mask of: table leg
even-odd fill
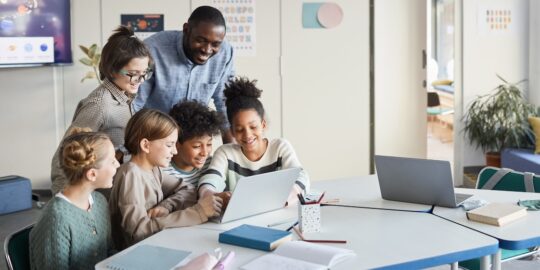
[[[501,270],[501,249],[497,249],[499,250],[494,254],[492,256],[492,270]]]
[[[490,258],[491,256],[487,255],[489,256],[484,256],[480,258],[480,269],[483,270],[489,270],[490,264]]]

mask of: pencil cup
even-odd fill
[[[302,233],[307,232],[319,232],[321,227],[321,219],[320,204],[302,204],[298,203],[299,208],[298,217],[300,230]]]

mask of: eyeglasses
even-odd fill
[[[128,71],[124,70],[120,70],[119,73],[120,74],[126,76],[128,76],[130,79],[130,83],[139,83],[139,82],[148,80],[152,76],[153,72],[150,68],[146,70],[144,74],[133,74]]]

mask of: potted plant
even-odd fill
[[[99,65],[101,56],[100,49],[97,45],[98,44],[93,44],[89,47],[87,47],[80,45],[79,46],[86,56],[78,60],[81,62],[81,63],[92,68],[92,71],[88,71],[82,79],[81,82],[84,82],[85,79],[97,79],[98,83],[101,84],[101,82],[99,74]]]
[[[530,104],[524,99],[519,85],[527,80],[522,80],[516,83],[510,83],[498,75],[497,76],[503,83],[499,85],[489,93],[478,97],[472,101],[463,119],[464,123],[464,131],[470,142],[478,148],[482,149],[486,156],[486,165],[491,166],[500,167],[500,153],[503,148],[512,147],[524,147],[530,145],[531,138],[535,138],[528,122],[528,116],[535,113],[534,106]]]

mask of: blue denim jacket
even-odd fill
[[[134,103],[134,107],[136,111],[144,107],[156,109],[168,113],[175,104],[184,99],[196,100],[207,105],[212,97],[217,111],[226,114],[223,91],[226,82],[234,76],[233,49],[229,43],[224,40],[218,53],[212,57],[203,65],[196,65],[188,59],[184,52],[182,44],[183,33],[179,31],[162,31],[151,36],[144,41],[149,48],[155,63],[153,76],[141,85]]]

